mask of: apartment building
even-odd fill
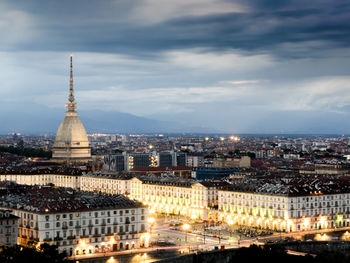
[[[299,183],[295,185],[295,180],[284,184],[280,182],[275,183],[271,182],[262,184],[238,185],[225,190],[219,190],[218,194],[219,202],[219,220],[224,221],[229,224],[235,224],[253,227],[289,232],[350,226],[350,186],[348,182],[343,179],[337,180],[312,180],[300,179]]]
[[[18,223],[19,217],[15,216],[12,212],[13,211],[9,210],[0,209],[0,246],[9,245],[13,245],[17,244],[18,230]]]
[[[221,221],[228,223],[287,232],[331,228],[343,226],[350,226],[350,214],[349,210],[350,204],[350,183],[347,177],[340,177],[326,176],[318,178],[314,176],[284,180],[275,178],[269,179],[253,179],[245,178],[231,184],[225,182],[203,181],[173,177],[151,176],[142,176],[134,177],[106,175],[91,176],[47,175],[0,175],[0,180],[7,180],[20,182],[26,184],[32,184],[44,185],[49,183],[59,186],[68,186],[74,189],[112,194],[122,194],[132,199],[138,200],[148,207],[150,213],[162,213],[168,215],[176,215],[194,219]]]
[[[0,199],[0,207],[12,210],[14,215],[19,216],[18,239],[19,244],[26,244],[28,240],[35,240],[40,243],[46,243],[57,245],[61,251],[66,251],[68,255],[90,254],[94,253],[136,248],[148,246],[147,221],[148,210],[141,202],[133,201],[122,195],[112,195],[96,194],[89,192],[77,191],[71,188],[55,188],[51,186],[37,186],[20,185],[12,183],[3,183],[3,189]]]

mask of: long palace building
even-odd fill
[[[46,174],[38,175],[0,175],[0,181],[14,181],[21,184],[36,185],[52,184],[63,187],[69,187],[86,191],[101,192],[111,194],[122,194],[132,199],[140,201],[149,208],[149,213],[161,213],[169,215],[180,215],[194,220],[198,219],[220,221],[227,223],[289,232],[350,226],[350,184],[347,178],[335,178],[331,179],[323,178],[317,179],[313,177],[286,181],[267,180],[247,180],[242,183],[230,185],[226,183],[198,182],[194,180],[154,177],[130,177],[107,175],[100,175],[81,176]]]
[[[108,195],[82,191],[77,191],[71,188],[59,188],[47,185],[22,185],[11,182],[1,182],[0,209],[11,209],[13,214],[19,218],[18,227],[18,243],[25,245],[30,240],[35,240],[40,243],[46,243],[57,245],[60,251],[66,251],[69,256],[78,255],[145,247],[149,245],[149,235],[147,231],[147,217],[148,209],[140,202],[129,199],[123,195]]]

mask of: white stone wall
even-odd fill
[[[226,221],[235,224],[265,228],[288,232],[339,227],[349,226],[350,222],[349,210],[350,208],[350,194],[334,194],[326,195],[318,193],[314,193],[308,196],[292,197],[273,195],[268,195],[227,191],[219,191],[219,209],[221,217]]]
[[[90,249],[92,254],[96,252],[112,251],[129,248],[137,248],[149,244],[144,244],[145,234],[147,230],[147,208],[130,208],[128,209],[118,209],[98,210],[57,213],[50,211],[42,213],[20,210],[13,210],[14,214],[20,217],[19,226],[19,242],[25,244],[27,240],[32,238],[40,242],[45,242],[58,245],[61,251],[65,251],[69,254],[88,254]]]

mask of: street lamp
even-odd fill
[[[148,217],[148,222],[150,226],[150,235],[152,235],[152,228],[155,221],[155,218],[151,217],[149,219]]]
[[[230,233],[230,239],[232,239],[232,227],[234,223],[232,219],[229,219],[228,222],[229,227],[230,231],[229,229]]]
[[[203,239],[204,244],[205,246],[206,238],[206,222],[204,222],[203,227],[204,238]]]
[[[190,225],[186,223],[182,226],[182,228],[185,232],[186,233],[185,236],[185,241],[187,244],[187,233],[190,228]]]

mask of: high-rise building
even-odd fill
[[[176,155],[176,166],[186,166],[187,164],[187,154],[184,152],[177,152]]]
[[[187,154],[182,152],[176,152],[172,151],[168,152],[160,152],[152,151],[154,152],[140,153],[127,153],[125,152],[117,154],[109,154],[104,157],[104,169],[111,171],[129,171],[140,168],[149,167],[167,167],[182,166],[186,166],[187,158]]]
[[[159,155],[159,167],[169,167],[176,166],[176,153],[173,151],[169,151],[171,152],[160,152]]]
[[[91,151],[86,131],[84,127],[77,114],[76,107],[76,103],[74,95],[73,84],[72,56],[72,55],[70,57],[70,84],[68,100],[66,105],[67,107],[66,115],[64,119],[61,123],[57,131],[55,141],[53,147],[53,152],[52,159],[58,161],[86,161],[91,159]]]
[[[160,152],[159,155],[159,167],[163,167],[180,166],[186,166],[187,164],[187,154],[184,152],[180,152],[170,151],[168,152]]]

